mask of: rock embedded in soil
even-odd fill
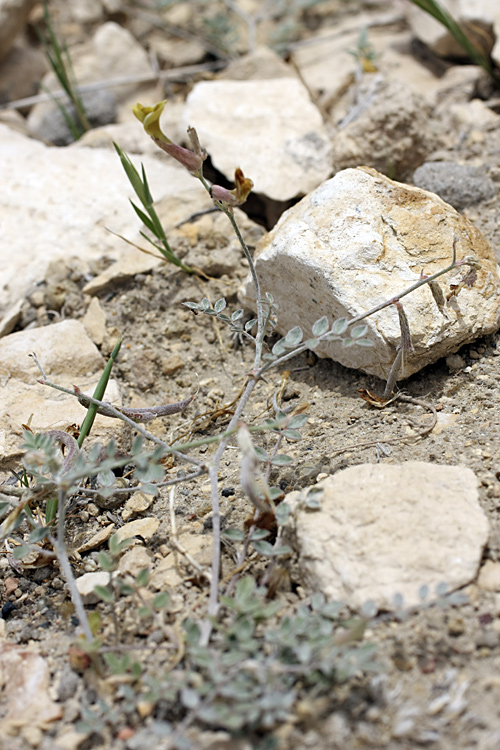
[[[419,587],[428,586],[432,597],[438,584],[445,583],[450,591],[468,584],[475,578],[488,537],[488,521],[478,502],[478,482],[473,472],[466,467],[438,465],[412,461],[404,464],[363,464],[340,471],[310,488],[290,493],[285,499],[292,509],[288,532],[293,545],[298,550],[300,574],[304,584],[309,590],[322,592],[330,600],[339,600],[358,608],[370,599],[380,608],[393,610],[395,594],[403,595],[405,607],[419,604]],[[310,491],[319,492],[320,510],[311,510],[305,505]]]
[[[36,0],[0,0],[0,60],[7,56],[15,41],[17,36],[22,31],[32,7],[36,4]]]
[[[471,165],[445,161],[443,162],[427,162],[415,170],[413,177],[413,183],[418,187],[435,193],[459,211],[467,207],[492,198],[497,195],[498,191],[494,182],[481,170]]]
[[[196,128],[202,145],[208,152],[213,164],[229,181],[233,181],[235,168],[239,166],[254,183],[254,191],[275,200],[283,201],[308,193],[332,173],[330,142],[320,112],[311,101],[307,90],[298,79],[291,77],[269,80],[233,81],[229,80],[205,81],[196,84],[187,99],[184,121]]]
[[[405,178],[420,165],[436,146],[436,138],[429,123],[431,108],[423,97],[413,91],[403,82],[386,78],[379,74],[372,74],[364,78],[360,89],[353,92],[353,98],[347,114],[338,125],[337,131],[332,138],[333,160],[336,171],[361,165],[372,167],[401,179]]]
[[[256,266],[263,294],[270,291],[278,305],[278,331],[282,334],[300,324],[306,338],[310,336],[312,324],[326,314],[331,322],[340,318],[352,319],[402,292],[420,279],[421,273],[431,275],[451,263],[453,241],[456,236],[457,260],[470,256],[480,262],[474,287],[463,289],[445,305],[446,316],[441,313],[428,286],[424,285],[404,298],[402,304],[408,319],[414,350],[407,353],[399,379],[404,379],[443,356],[453,353],[463,344],[497,329],[500,316],[500,278],[491,248],[476,227],[438,197],[418,188],[395,182],[369,168],[347,169],[326,182],[284,214],[274,229],[260,242],[256,254]],[[314,350],[318,356],[331,358],[346,366],[387,379],[401,338],[397,309],[391,305],[366,319],[367,337],[374,343],[372,347],[343,347],[341,342],[323,342]],[[450,284],[459,282],[466,272],[465,268],[457,268],[439,279],[443,294],[450,294]],[[240,295],[244,304],[255,310],[253,286],[248,276]]]

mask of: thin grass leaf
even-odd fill
[[[489,60],[469,38],[460,26],[444,7],[439,4],[436,0],[411,0],[411,2],[433,17],[446,28],[474,62],[482,67],[494,80],[498,80],[498,76],[495,72]]]
[[[115,346],[101,376],[94,392],[93,397],[98,400],[102,400],[107,386],[114,362],[120,350],[122,340],[120,339]],[[90,432],[96,416],[98,407],[91,403],[87,410],[87,414],[81,426],[78,441],[78,446],[81,447],[84,440]]]

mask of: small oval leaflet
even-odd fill
[[[214,307],[215,312],[219,313],[223,310],[224,310],[226,306],[226,302],[225,298],[221,298],[215,302]]]
[[[351,334],[352,338],[357,339],[364,337],[368,329],[368,326],[363,324],[364,325],[354,326],[351,330]]]
[[[332,326],[332,333],[338,335],[343,334],[346,330],[348,326],[348,323],[346,318],[342,318],[335,321]]]
[[[296,346],[301,343],[303,337],[303,333],[302,329],[298,326],[296,326],[289,331],[286,335],[284,339],[284,345],[288,348],[292,348]]]
[[[327,332],[329,326],[328,317],[324,316],[319,319],[313,324],[312,329],[313,336],[318,337],[322,335]]]

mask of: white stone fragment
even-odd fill
[[[95,572],[85,573],[85,574],[76,579],[76,586],[84,604],[92,604],[97,602],[100,600],[98,595],[94,593],[95,586],[107,586],[110,581],[110,573],[103,571]]]
[[[141,271],[141,260],[146,267],[163,262],[129,247],[122,239],[111,233],[110,229],[143,246],[147,244],[139,235],[141,225],[128,200],[135,196],[116,153],[107,149],[85,148],[49,148],[37,141],[27,138],[0,124],[0,162],[2,166],[2,179],[0,183],[0,213],[2,217],[2,241],[0,245],[0,314],[7,310],[37,282],[43,280],[50,261],[75,256],[84,261],[108,256],[113,259],[134,258],[136,272]],[[207,204],[206,191],[187,171],[168,159],[161,161],[145,156],[131,158],[138,169],[143,161],[153,197],[157,201],[168,200],[172,223],[179,222]],[[168,233],[171,223],[164,225]],[[150,140],[143,132],[144,141]]]
[[[497,329],[500,316],[500,280],[495,260],[489,245],[474,225],[435,195],[411,186],[395,182],[371,169],[360,168],[345,170],[323,184],[282,216],[275,228],[258,245],[256,265],[263,293],[270,292],[278,306],[278,331],[283,334],[298,324],[303,328],[305,338],[310,337],[312,324],[326,314],[331,322],[344,317],[350,319],[397,295],[419,280],[422,273],[430,275],[451,263],[453,241],[456,236],[457,259],[471,256],[480,262],[474,287],[464,288],[446,304],[446,318],[440,311],[427,284],[403,298],[402,303],[408,319],[414,350],[406,353],[399,379],[403,379],[443,356],[452,353],[465,343]],[[390,306],[364,320],[368,328],[366,335],[373,343],[372,347],[343,347],[341,342],[322,342],[315,352],[321,357],[328,357],[386,380],[400,342],[400,327],[396,307]],[[459,268],[441,278],[441,287],[445,295],[450,293],[450,283],[457,283],[466,271]],[[241,294],[243,303],[255,309],[253,286],[248,276]]]
[[[185,123],[196,128],[202,145],[208,152],[215,167],[230,180],[234,179],[235,168],[240,167],[246,176],[253,180],[255,192],[263,194],[272,199],[284,201],[309,192],[332,173],[330,142],[320,112],[311,101],[306,88],[296,78],[280,78],[273,80],[232,81],[228,80],[206,81],[196,84],[187,99],[184,117]]]
[[[406,607],[419,603],[419,587],[427,585],[432,595],[439,584],[446,583],[449,591],[467,585],[475,578],[488,537],[488,521],[478,502],[478,484],[474,473],[467,467],[438,465],[414,461],[399,465],[379,464],[363,464],[340,471],[314,486],[288,495],[285,500],[293,507],[289,526],[290,536],[299,553],[299,565],[304,584],[314,591],[322,591],[329,600],[341,600],[357,608],[370,599],[379,607],[392,609],[394,596],[401,593]],[[320,511],[308,510],[305,506],[307,492],[322,489]]]

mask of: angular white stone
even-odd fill
[[[246,177],[253,179],[255,192],[283,201],[307,193],[323,181],[332,171],[330,142],[319,111],[311,101],[308,92],[301,82],[294,78],[282,78],[273,80],[233,81],[229,80],[209,81],[197,83],[187,98],[184,122],[196,128],[202,145],[208,152],[215,167],[230,180],[234,179],[235,168],[240,166]]]
[[[83,261],[107,256],[115,259],[129,257],[147,259],[149,265],[160,262],[129,247],[123,240],[109,232],[108,228],[143,246],[147,244],[139,235],[140,223],[127,198],[136,198],[114,150],[90,148],[49,148],[37,141],[27,138],[0,124],[0,162],[3,168],[0,184],[0,213],[2,217],[2,241],[0,245],[0,315],[25,294],[32,284],[44,279],[46,270],[51,260],[76,256]],[[173,223],[181,221],[207,202],[206,191],[187,171],[167,158],[161,161],[145,156],[131,158],[138,170],[143,161],[153,197],[157,201],[168,198]],[[144,141],[150,140],[143,132]]]
[[[450,591],[465,585],[475,578],[488,536],[488,521],[478,502],[477,480],[471,469],[461,466],[445,466],[412,461],[401,465],[377,464],[362,464],[341,471],[310,488],[288,494],[286,500],[293,508],[289,525],[290,538],[299,552],[299,565],[304,585],[313,590],[323,592],[329,600],[340,600],[356,607],[371,599],[380,607],[392,609],[394,595],[403,594],[405,606],[418,604],[420,586],[427,585],[433,595],[439,583],[446,583]],[[322,487],[321,510],[305,510],[304,502],[308,492]]]
[[[481,262],[475,286],[464,289],[446,305],[447,318],[440,313],[427,284],[402,299],[402,304],[408,318],[414,350],[405,356],[404,370],[398,376],[403,379],[477,337],[496,330],[500,316],[500,280],[495,260],[489,245],[474,225],[435,195],[414,187],[395,182],[371,169],[360,168],[345,170],[323,184],[282,216],[275,228],[258,245],[256,265],[263,294],[270,291],[278,305],[278,331],[283,334],[299,324],[306,338],[310,336],[312,323],[326,314],[331,321],[345,317],[350,319],[397,295],[419,280],[421,272],[429,275],[447,266],[452,258],[453,237],[457,236],[457,259],[472,256]],[[400,339],[400,330],[397,309],[392,305],[365,320],[373,347],[352,346],[345,349],[340,342],[323,343],[314,351],[321,357],[329,357],[345,365],[387,379]],[[440,279],[445,295],[464,274],[464,269],[457,269]],[[241,294],[244,304],[255,309],[253,286],[248,276]]]

